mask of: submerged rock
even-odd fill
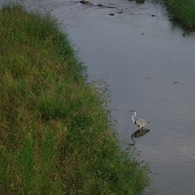
[[[87,0],[83,0],[79,2],[85,4],[89,3],[89,1]]]
[[[145,0],[136,0],[137,3],[144,3]]]

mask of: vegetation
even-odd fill
[[[109,114],[105,107],[106,100],[93,84],[88,84],[85,77],[85,68],[76,56],[66,35],[60,32],[55,21],[49,17],[27,12],[24,8],[18,5],[5,5],[0,11],[0,109],[0,195],[30,194],[37,195],[44,194],[91,195],[110,194],[139,195],[149,185],[148,168],[147,164],[140,164],[133,156],[121,150],[121,145],[112,131],[112,126],[108,119]]]
[[[176,19],[180,21],[182,25],[188,28],[191,28],[195,26],[195,1],[193,0],[164,0],[165,4],[169,9],[170,12],[175,18]]]

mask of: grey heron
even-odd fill
[[[133,112],[134,114],[132,117],[132,123],[133,123],[139,127],[141,129],[143,129],[145,125],[148,125],[149,123],[149,122],[143,119],[135,119],[136,114],[137,114],[135,110],[130,111],[128,112]]]

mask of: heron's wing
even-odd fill
[[[136,123],[139,124],[140,123],[145,124],[149,124],[149,122],[143,119],[136,119]]]

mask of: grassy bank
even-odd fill
[[[21,6],[5,6],[0,11],[0,133],[0,195],[25,194],[42,195],[59,194],[76,195],[80,194],[91,195],[110,194],[121,195],[139,195],[149,184],[147,165],[141,165],[136,159],[125,152],[121,151],[119,142],[111,131],[111,125],[108,120],[108,113],[104,107],[107,100],[99,96],[92,84],[87,84],[84,75],[85,69],[79,60],[77,59],[74,51],[70,45],[66,35],[59,32],[56,24],[48,17],[42,17],[37,14],[26,12]]]
[[[165,4],[169,9],[170,14],[177,20],[186,28],[194,28],[195,26],[195,1],[193,0],[164,0]]]

